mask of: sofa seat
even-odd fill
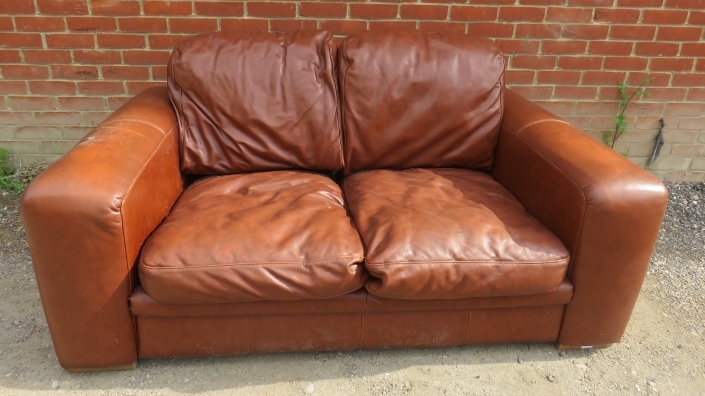
[[[196,182],[183,193],[166,219],[146,241],[139,264],[139,273],[142,286],[153,299],[167,303],[214,303],[265,300],[292,300],[329,298],[349,293],[363,287],[368,276],[362,264],[363,250],[358,234],[347,213],[340,189],[331,179],[318,174],[294,171],[268,172],[209,177]]]
[[[412,169],[407,171],[378,170],[358,173],[345,179],[343,189],[366,250],[365,266],[372,275],[366,285],[368,292],[382,297],[406,299],[452,299],[474,297],[515,296],[547,293],[556,289],[564,279],[570,255],[559,239],[525,211],[521,204],[503,187],[486,173],[461,169]]]

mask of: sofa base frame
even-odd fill
[[[133,363],[125,365],[121,365],[105,367],[89,368],[67,368],[67,371],[71,373],[97,372],[106,371],[123,371],[132,370],[136,369],[137,361],[133,362]]]

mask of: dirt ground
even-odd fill
[[[60,367],[54,353],[40,301],[14,194],[0,192],[0,395],[54,394],[143,395],[197,394],[212,395],[441,395],[484,395],[527,394],[531,395],[628,394],[705,395],[705,320],[703,299],[705,272],[704,218],[699,206],[703,185],[668,185],[674,195],[650,271],[625,336],[620,344],[601,350],[558,351],[553,344],[525,344],[406,350],[383,350],[317,353],[295,353],[214,358],[142,360],[134,371],[70,374]]]

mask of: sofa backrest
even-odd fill
[[[505,61],[499,49],[489,40],[463,35],[445,35],[412,31],[367,32],[346,36],[338,50],[338,67],[344,133],[345,169],[347,174],[366,169],[391,168],[402,169],[418,167],[458,167],[486,171],[491,167],[503,108],[502,102]]]
[[[180,146],[182,172],[190,174],[221,174],[286,169],[339,170],[343,168],[342,143],[338,110],[338,96],[334,68],[335,45],[329,32],[302,32],[288,34],[219,32],[197,36],[183,41],[176,46],[169,61],[167,82],[171,99],[179,120],[181,139]]]

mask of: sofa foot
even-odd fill
[[[136,361],[131,364],[116,366],[103,367],[89,368],[71,368],[67,369],[68,372],[73,373],[93,372],[108,371],[116,371],[135,370],[137,362]]]
[[[613,343],[607,343],[609,344],[589,345],[582,346],[578,345],[571,345],[557,344],[558,349],[561,350],[565,350],[586,349],[600,349],[607,348],[613,345]]]

